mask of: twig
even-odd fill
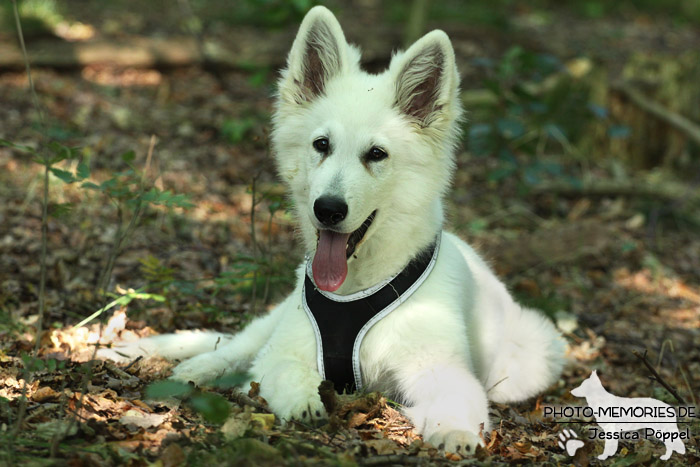
[[[145,185],[145,181],[151,165],[154,149],[157,142],[156,134],[152,134],[150,140],[145,164],[141,179],[141,190],[143,191]]]
[[[95,294],[103,294],[107,288],[109,279],[117,256],[120,245],[120,240],[123,234],[123,211],[121,206],[117,201],[117,226],[104,269],[102,271],[96,286]]]
[[[40,281],[38,300],[39,312],[36,328],[36,334],[33,352],[34,357],[38,354],[43,330],[43,324],[45,308],[45,295],[47,271],[46,261],[47,257],[48,227],[49,170],[50,164],[45,149],[43,161],[44,166],[42,212],[41,225]],[[23,57],[34,106],[37,112],[41,129],[45,127],[43,114],[34,85],[31,73],[31,69],[25,44],[16,0],[12,0],[14,17]],[[23,382],[16,421],[9,439],[8,446],[11,459],[14,454],[14,442],[24,421],[27,407],[27,381],[33,376],[31,371],[25,366],[23,373]]]
[[[268,264],[271,262],[272,254],[272,228],[271,228],[275,211],[270,209],[270,216],[268,221],[267,238],[268,242],[267,249],[264,253]],[[269,295],[271,276],[272,270],[268,267],[265,271],[265,282],[262,302],[267,305]],[[266,161],[270,159],[270,137],[268,129],[264,129],[263,132],[265,140],[265,159]],[[268,198],[269,200],[270,193],[266,191],[263,191],[263,198]]]
[[[667,383],[659,374],[654,368],[652,364],[648,360],[646,357],[647,352],[645,348],[645,351],[643,355],[636,350],[632,350],[632,354],[641,360],[650,372],[653,375],[649,378],[656,381],[664,387],[675,399],[683,405],[687,405],[687,402],[676,392],[674,388]]]
[[[250,213],[251,231],[251,236],[253,255],[253,260],[255,264],[255,268],[253,274],[251,306],[251,310],[254,316],[256,309],[257,279],[258,275],[258,247],[256,237],[255,215],[256,205],[256,184],[259,173],[257,174],[252,178],[251,191],[251,209]]]
[[[66,407],[69,401],[69,398],[66,393],[65,390],[68,384],[68,379],[64,379],[61,392],[60,405],[57,413],[61,414],[61,419],[65,418]],[[50,449],[50,453],[51,457],[55,457],[55,455],[58,451],[58,447],[63,436],[61,434],[61,430],[57,430],[57,431],[52,438]],[[70,426],[66,426],[65,434],[72,428]]]
[[[258,410],[262,411],[266,413],[271,413],[270,409],[264,405],[256,401],[243,392],[236,390],[234,390],[231,395],[231,399],[239,405],[243,406],[246,405],[251,406]]]
[[[611,88],[623,94],[633,103],[643,110],[663,121],[683,133],[698,144],[700,144],[700,126],[692,121],[681,115],[669,110],[657,103],[647,98],[628,83],[621,82],[611,84]]]
[[[141,198],[145,190],[146,180],[146,176],[150,166],[155,145],[157,140],[155,135],[151,135],[147,156],[136,201],[136,205],[133,213],[126,228],[123,230],[123,211],[120,204],[117,205],[118,213],[118,226],[107,261],[97,285],[97,292],[104,292],[108,285],[116,259],[122,251],[124,243],[132,234],[136,228],[143,206],[143,202]]]
[[[23,58],[34,106],[38,114],[41,126],[45,128],[44,122],[44,118],[42,110],[38,100],[38,96],[35,89],[31,73],[31,69],[26,48],[17,5],[17,0],[12,0],[14,17]]]
[[[406,46],[412,43],[419,38],[425,29],[426,18],[428,13],[429,1],[427,0],[413,0],[409,13],[409,17],[405,27],[404,36],[404,42]]]
[[[681,365],[679,365],[678,369],[686,385],[686,387],[691,398],[694,406],[697,406],[697,401],[689,380],[686,373]]]
[[[271,209],[270,214],[268,221],[267,232],[268,242],[266,254],[269,260],[271,256],[272,246],[272,227],[271,229],[274,213]],[[262,300],[263,304],[267,304],[268,300],[269,293],[269,289],[271,278],[271,271],[267,269],[266,274],[263,296]]]
[[[93,370],[96,363],[96,353],[99,346],[95,345],[90,359],[87,364],[88,368],[84,374],[81,383],[80,397],[76,405],[75,417],[69,420],[63,431],[58,430],[52,438],[50,448],[50,457],[54,458],[57,456],[60,443],[71,431],[74,425],[78,423],[80,418],[87,422],[87,418],[80,415],[79,410],[84,407],[85,398],[88,392],[88,386],[94,374]],[[102,340],[103,326],[100,320],[98,332],[98,342]],[[110,363],[105,361],[105,364]],[[72,412],[70,409],[68,412]]]
[[[126,369],[122,369],[118,367],[106,359],[104,362],[104,367],[106,368],[115,375],[122,379],[126,379],[127,380],[137,378],[135,379],[139,379],[139,378],[126,372]],[[134,362],[132,362],[129,366],[133,365],[137,361],[142,357],[138,357]]]
[[[558,183],[545,183],[533,188],[532,192],[534,195],[551,194],[570,197],[616,197],[643,198],[663,203],[662,209],[667,209],[683,213],[690,221],[700,222],[696,207],[700,205],[700,192],[697,188],[700,178],[698,180],[688,184],[683,184],[675,182],[654,183],[636,182],[621,183],[612,181],[597,181],[593,183],[588,183],[581,187],[574,186],[570,184]],[[650,216],[649,226],[653,227],[655,216],[659,216],[659,206]]]
[[[442,459],[429,459],[422,457],[412,456],[400,454],[393,454],[389,455],[382,455],[359,459],[359,464],[363,466],[399,465],[419,465],[438,462],[442,461]],[[446,459],[443,459],[445,463],[450,462]]]

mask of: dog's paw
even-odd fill
[[[223,358],[212,355],[213,352],[196,356],[182,362],[173,369],[173,375],[169,378],[186,383],[191,382],[198,386],[204,385],[224,375],[230,367],[230,363]]]
[[[484,443],[478,435],[469,431],[455,430],[436,431],[429,437],[427,441],[439,449],[449,452],[456,453],[462,455],[470,455],[474,453],[477,446]]]
[[[268,403],[273,412],[285,423],[289,423],[295,421],[316,426],[325,422],[328,418],[325,408],[321,401],[317,388],[310,385],[292,386],[283,387],[279,386],[274,389],[266,387],[264,379],[261,388],[261,395]]]
[[[329,418],[319,396],[306,401],[300,402],[289,408],[288,412],[279,414],[281,419],[288,423],[296,421],[306,425],[319,426],[325,423]]]

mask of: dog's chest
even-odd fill
[[[317,347],[317,364],[319,372],[324,379],[332,381],[338,392],[362,389],[363,385],[359,354],[362,341],[371,328],[409,298],[423,283],[429,275],[437,259],[440,241],[438,236],[435,242],[410,262],[400,273],[373,287],[347,296],[341,296],[321,291],[316,288],[310,275],[306,274],[302,295],[304,308],[315,332]]]

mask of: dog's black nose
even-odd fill
[[[347,214],[348,208],[347,204],[341,198],[326,196],[322,196],[315,201],[314,206],[314,212],[317,219],[325,226],[333,226],[344,220]]]

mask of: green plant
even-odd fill
[[[23,352],[19,355],[22,361],[25,369],[31,372],[41,372],[39,371],[53,372],[58,369],[62,369],[66,367],[66,361],[58,361],[54,359],[44,359],[30,355]]]
[[[112,249],[97,285],[97,290],[104,290],[111,275],[114,261],[123,248],[125,241],[133,234],[144,211],[147,207],[157,206],[189,208],[193,206],[186,194],[175,194],[170,191],[146,186],[146,170],[140,171],[133,163],[136,154],[132,151],[122,154],[121,158],[126,167],[121,171],[113,173],[111,177],[99,184],[90,180],[91,173],[88,161],[83,160],[81,151],[77,148],[69,147],[55,141],[49,142],[46,146],[49,155],[45,157],[41,154],[41,150],[0,139],[0,146],[7,146],[28,153],[34,157],[32,161],[45,166],[47,171],[66,184],[80,183],[81,188],[94,191],[103,195],[116,207],[118,219],[118,227],[115,233]],[[52,204],[54,215],[64,215],[71,210],[71,204]],[[55,166],[67,160],[76,162],[76,170],[67,170]],[[152,140],[146,165],[149,166],[155,140]],[[125,215],[130,215],[128,224]]]
[[[118,306],[126,306],[134,300],[153,300],[159,302],[164,302],[167,300],[163,295],[145,292],[145,287],[135,290],[130,290],[123,294],[119,295],[109,293],[105,294],[115,298],[113,300],[90,315],[74,326],[77,328],[83,326],[101,315],[106,311]]]
[[[215,393],[202,391],[189,384],[171,380],[153,382],[146,389],[145,396],[149,399],[156,399],[178,398],[184,401],[200,414],[209,423],[221,424],[227,419],[230,412],[230,407],[228,401],[220,395]],[[250,377],[244,373],[233,373],[221,377],[210,383],[214,388],[227,389],[244,384]]]
[[[217,2],[201,0],[193,0],[193,9],[199,12],[200,16],[205,17],[209,16],[211,20],[221,20],[231,23],[252,25],[266,27],[279,27],[293,23],[298,23],[303,17],[306,12],[318,2],[313,0],[240,0],[232,4],[226,1],[221,8],[212,8]],[[216,18],[211,16],[215,10]]]
[[[489,173],[489,180],[496,181],[516,175],[525,185],[533,185],[548,177],[566,178],[575,183],[577,179],[567,176],[560,161],[543,158],[548,153],[559,152],[571,157],[579,157],[577,145],[582,139],[593,122],[601,122],[609,126],[610,137],[626,137],[630,129],[609,122],[607,109],[591,103],[589,86],[583,81],[572,76],[558,59],[552,55],[533,53],[515,45],[497,63],[487,59],[477,60],[474,64],[484,69],[487,76],[484,86],[490,95],[485,106],[474,109],[468,129],[468,149],[475,156],[495,156],[500,164]]]
[[[23,25],[24,34],[28,37],[51,34],[55,26],[64,19],[60,12],[56,0],[24,0],[18,3],[18,13]],[[3,1],[0,11],[0,23],[8,28],[14,27],[13,8],[12,1]]]
[[[53,371],[63,367],[54,360],[44,361],[36,357],[40,345],[46,305],[46,291],[48,235],[48,216],[66,216],[73,206],[66,203],[50,203],[49,186],[52,182],[52,177],[66,184],[80,184],[81,189],[95,191],[103,195],[115,206],[118,216],[118,224],[111,249],[97,286],[98,290],[106,295],[105,289],[111,276],[115,259],[136,227],[144,210],[156,205],[185,208],[192,205],[186,197],[148,185],[146,175],[153,153],[156,139],[152,136],[144,171],[139,171],[133,164],[136,155],[131,151],[121,156],[126,168],[99,184],[90,180],[90,164],[85,152],[51,139],[50,128],[46,123],[33,82],[20,19],[20,8],[16,0],[12,0],[11,4],[19,41],[23,54],[30,91],[38,118],[39,137],[37,146],[22,145],[0,138],[0,146],[8,147],[30,155],[33,162],[43,167],[43,186],[41,224],[40,275],[38,295],[38,318],[35,331],[34,356],[24,355],[22,359],[24,363],[22,391],[13,426],[10,431],[5,452],[13,465],[15,456],[15,444],[27,412],[27,385],[38,371]],[[88,319],[92,319],[111,306],[137,298],[162,299],[156,294],[135,293],[120,297],[111,304],[105,306]],[[61,439],[69,430],[56,433],[51,442],[50,455],[55,456]],[[92,369],[89,363],[83,382],[80,404],[85,393]],[[66,426],[73,427],[76,420],[70,420]],[[125,214],[131,214],[127,224]]]
[[[455,22],[461,25],[469,25],[488,26],[505,29],[509,24],[509,11],[512,7],[512,0],[471,1],[467,2],[456,0],[443,0],[438,2],[428,2],[426,14],[427,19],[441,23]],[[412,2],[392,0],[394,1],[384,2],[387,19],[395,23],[405,24],[409,19]]]
[[[256,120],[251,117],[242,117],[244,118],[230,119],[226,119],[223,123],[221,129],[221,135],[227,142],[235,144],[242,142],[245,137],[256,124]]]

